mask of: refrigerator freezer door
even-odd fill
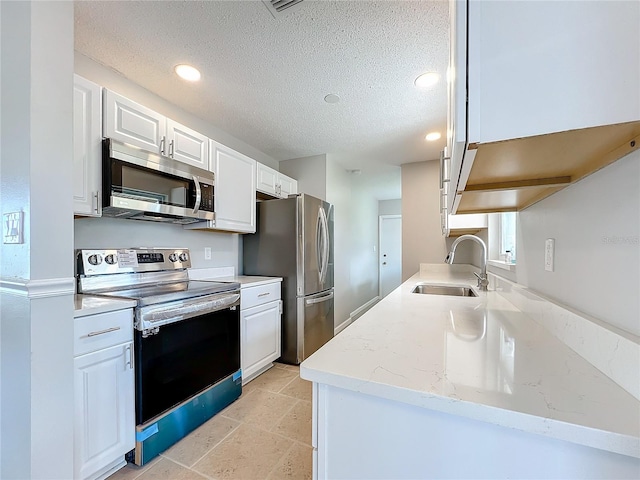
[[[333,209],[332,205],[317,198],[301,194],[298,198],[298,230],[299,234],[298,267],[298,296],[308,295],[329,289],[333,287]]]
[[[333,337],[334,333],[334,291],[332,289],[316,294],[297,298],[298,322],[297,334],[298,334],[297,363],[301,362],[307,358]]]

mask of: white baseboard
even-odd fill
[[[352,312],[350,314],[349,318],[336,327],[334,329],[334,336],[339,333],[361,316],[368,310],[372,307],[380,300],[380,296],[376,296]]]

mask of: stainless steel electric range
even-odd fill
[[[187,268],[192,267],[188,249],[144,248],[121,249],[78,250],[77,258],[78,293],[128,298],[138,301],[134,311],[136,448],[127,458],[139,465],[143,465],[238,398],[241,392],[240,347],[240,284],[189,280]]]

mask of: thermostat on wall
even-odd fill
[[[19,212],[15,212],[3,214],[2,224],[3,238],[3,244],[23,244],[23,211]]]

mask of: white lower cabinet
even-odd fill
[[[125,464],[124,455],[135,447],[135,417],[133,351],[133,326],[132,311],[128,310],[75,318],[74,381],[74,479],[91,479],[104,478]]]
[[[246,299],[241,307],[241,363],[243,382],[245,384],[272,366],[272,362],[280,357],[281,351],[281,325],[282,303],[280,299],[280,281],[279,282],[253,287],[243,288],[241,292],[242,299]]]

